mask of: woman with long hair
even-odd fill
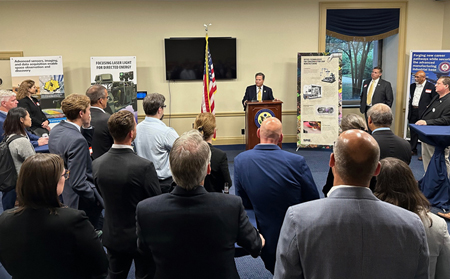
[[[83,211],[64,207],[58,199],[64,188],[65,181],[69,176],[69,172],[65,170],[62,158],[54,154],[36,154],[25,160],[20,171],[17,185],[18,207],[4,212],[0,217],[0,259],[6,269],[15,279],[28,278],[61,278],[70,279],[93,278],[106,278],[108,264],[105,253],[96,232]]]
[[[211,150],[211,173],[205,177],[204,185],[205,189],[209,192],[223,192],[225,183],[227,183],[229,188],[232,186],[232,182],[229,171],[228,166],[227,156],[225,152],[219,149],[212,146],[212,140],[216,130],[216,123],[215,116],[211,113],[201,113],[197,115],[194,124],[194,128],[198,130],[202,134],[203,138],[208,144]]]
[[[36,93],[36,88],[34,80],[24,80],[20,85],[16,97],[18,101],[18,107],[23,107],[28,111],[33,122],[30,130],[35,134],[40,137],[45,133],[47,133],[50,131],[49,122],[46,116],[42,111],[38,99],[31,96]]]
[[[25,129],[28,128],[32,125],[32,122],[28,112],[23,108],[18,107],[10,109],[3,124],[4,134],[4,141],[9,142],[9,150],[15,166],[16,172],[20,173],[21,166],[25,159],[35,154],[35,150],[28,137]],[[14,207],[16,196],[15,185],[11,185],[11,188],[2,190],[2,201],[3,209],[6,210]]]
[[[357,129],[366,131],[367,127],[364,119],[360,116],[356,114],[350,114],[346,115],[342,118],[340,128],[340,132],[343,132],[347,130],[353,129]],[[330,167],[326,182],[327,183],[323,186],[322,191],[323,192],[325,197],[327,197],[327,195],[333,185],[334,177],[331,167]],[[373,184],[371,180],[371,188],[373,188],[372,184]]]
[[[419,189],[418,184],[409,166],[401,160],[391,157],[380,160],[381,166],[380,174],[377,177],[377,181],[374,194],[381,200],[398,206],[415,213],[419,216],[423,223],[427,237],[429,252],[429,278],[444,279],[450,278],[450,237],[448,231],[446,222],[441,218],[430,212],[430,203]]]

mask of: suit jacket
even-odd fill
[[[63,158],[65,167],[70,171],[69,179],[65,181],[65,186],[62,195],[64,204],[71,208],[79,209],[79,201],[81,197],[85,202],[94,206],[98,203],[103,206],[103,202],[93,182],[92,169],[92,161],[90,157],[88,141],[87,139],[92,138],[93,129],[85,129],[81,128],[81,132],[73,125],[65,121],[62,121],[51,130],[51,135],[49,139],[49,149],[50,153],[58,154]]]
[[[47,120],[47,119],[46,115],[42,112],[39,101],[36,98],[32,97],[33,101],[30,100],[30,98],[26,97],[18,101],[18,107],[21,107],[26,109],[29,113],[32,120],[32,124],[31,129],[33,130],[36,128],[42,128],[42,123]]]
[[[376,87],[374,90],[372,98],[372,105],[379,103],[383,103],[391,107],[394,99],[393,92],[390,82],[387,81],[380,78]],[[364,114],[366,111],[367,103],[366,105],[367,99],[367,93],[371,79],[368,79],[363,81],[363,87],[361,95],[360,108],[360,112]]]
[[[319,194],[310,170],[302,156],[281,150],[277,145],[271,144],[258,144],[253,149],[244,152],[235,157],[234,164],[234,176],[236,195],[241,197],[245,208],[253,208],[255,213],[258,228],[266,240],[265,246],[262,251],[261,256],[267,269],[273,273],[275,262],[275,255],[278,238],[285,214],[289,206],[320,198]]]
[[[94,229],[83,211],[66,208],[56,208],[56,214],[50,214],[48,208],[35,209],[28,208],[18,214],[13,213],[15,209],[5,211],[0,217],[0,260],[8,272],[16,279],[40,278],[53,279],[63,278],[72,279],[99,278],[105,278],[101,275],[107,276],[108,263],[105,253]]]
[[[403,161],[409,165],[411,161],[411,147],[408,141],[395,135],[391,130],[375,130],[372,134],[373,137],[377,142],[380,148],[380,160],[389,157],[393,157],[399,159]]]
[[[132,253],[136,252],[137,246],[136,223],[135,215],[137,204],[144,199],[161,194],[158,178],[153,163],[135,154],[134,151],[128,148],[112,148],[106,153],[93,162],[93,169],[94,181],[100,190],[105,203],[105,217],[104,221],[102,242],[104,246],[114,251],[121,252]]]
[[[424,228],[418,215],[397,206],[380,201],[369,190],[362,187],[337,188],[330,193],[328,198],[309,202],[290,207],[286,213],[277,248],[277,259],[274,278],[345,278],[349,279],[402,278],[415,278],[428,279],[428,247]]]
[[[91,124],[94,128],[94,132],[92,140],[92,152],[93,150],[92,157],[94,161],[96,159],[108,151],[111,147],[114,142],[112,137],[109,132],[107,124],[108,120],[109,120],[110,114],[104,112],[99,109],[95,108],[91,108]]]
[[[245,101],[250,101],[257,100],[257,96],[256,85],[251,85],[246,88],[246,91],[242,101],[242,103],[245,111],[246,108]],[[262,100],[274,100],[273,94],[271,88],[265,85],[263,85]]]
[[[422,115],[428,105],[431,101],[437,94],[435,90],[435,85],[427,81],[426,82],[423,88],[419,101],[418,109],[419,115],[420,116]],[[415,121],[411,120],[412,103],[416,87],[416,83],[412,83],[410,86],[410,98],[409,103],[408,120],[409,120],[411,124],[415,124]]]
[[[205,177],[204,188],[209,192],[219,192],[221,193],[224,188],[224,184],[227,182],[230,188],[232,186],[232,182],[228,168],[228,163],[227,156],[225,152],[219,149],[214,147],[209,143],[208,144],[211,150],[211,173]]]
[[[430,102],[430,103],[421,116],[421,119],[426,121],[427,125],[431,125],[446,126],[450,125],[450,93],[441,98],[437,94]]]
[[[425,228],[426,233],[428,242],[430,262],[429,266],[429,270],[430,278],[439,279],[446,279],[450,278],[450,236],[448,232],[447,225],[446,221],[442,218],[428,211],[427,216],[421,216],[421,219]]]
[[[258,232],[250,223],[241,201],[239,197],[217,193],[209,193],[201,186],[189,191],[177,186],[172,192],[147,199],[139,203],[136,212],[138,240],[138,247],[146,253],[152,253],[156,266],[155,279],[164,278],[170,279],[175,278],[179,279],[186,278],[207,279],[211,278],[220,279],[239,278],[234,261],[235,243],[246,249],[254,257],[258,257],[262,244]]]

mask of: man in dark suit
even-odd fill
[[[420,118],[415,124],[418,125],[425,125],[450,126],[450,76],[441,76],[436,83],[435,88],[437,94],[430,102],[428,106],[423,113]],[[422,142],[422,152],[423,162],[425,173],[434,151],[434,146]],[[449,149],[448,146],[445,150],[445,154],[447,169],[447,173],[450,173]]]
[[[62,101],[61,108],[67,118],[67,121],[62,121],[53,128],[49,140],[49,149],[50,153],[58,154],[63,158],[65,167],[70,171],[70,175],[69,179],[65,181],[65,186],[62,195],[63,203],[69,207],[81,210],[84,210],[94,228],[101,229],[103,220],[101,212],[103,207],[103,201],[96,188],[93,181],[92,170],[92,162],[90,155],[88,141],[92,140],[93,130],[90,124],[90,100],[87,96],[78,94],[71,94]]]
[[[410,145],[406,140],[395,135],[390,129],[393,119],[392,111],[387,105],[379,103],[371,107],[367,113],[368,119],[368,124],[374,138],[378,143],[380,150],[380,160],[389,157],[393,157],[403,161],[409,165],[411,160],[411,149]]]
[[[210,171],[210,148],[198,131],[192,130],[185,133],[175,141],[171,150],[169,159],[173,177],[177,185],[172,192],[147,199],[138,204],[136,213],[138,240],[138,247],[148,254],[152,254],[156,265],[155,278],[169,278],[228,279],[239,278],[234,261],[235,243],[247,250],[256,259],[264,245],[264,239],[250,223],[240,198],[233,195],[228,195],[220,193],[208,193],[202,185],[206,176]]]
[[[360,104],[360,112],[365,115],[366,121],[367,123],[367,112],[370,108],[372,106],[378,103],[383,103],[391,107],[394,99],[391,85],[388,81],[381,79],[382,73],[381,67],[374,67],[371,75],[371,79],[364,80],[362,90]]]
[[[87,89],[86,94],[90,99],[91,105],[91,124],[94,128],[94,132],[92,142],[92,157],[94,161],[96,159],[108,151],[111,147],[113,143],[113,139],[110,134],[107,123],[110,116],[111,115],[103,110],[107,107],[108,97],[108,93],[105,87],[96,83]]]
[[[234,158],[234,178],[237,195],[241,197],[245,208],[254,209],[259,230],[266,238],[266,245],[262,251],[261,257],[270,273],[274,273],[276,248],[281,227],[286,211],[289,206],[316,199],[320,197],[310,170],[305,160],[302,156],[281,150],[277,144],[283,140],[282,123],[276,118],[272,117],[264,120],[256,133],[261,142],[251,150],[245,151]]]
[[[378,143],[367,132],[359,130],[348,130],[341,133],[328,162],[334,173],[334,185],[328,194],[328,198],[316,200],[292,206],[287,210],[279,238],[277,250],[277,258],[274,279],[293,278],[342,278],[351,279],[406,278],[427,279],[429,258],[427,239],[423,225],[418,215],[400,207],[378,200],[368,188],[371,177],[378,174],[380,170]]]
[[[263,85],[265,79],[265,75],[263,73],[259,72],[255,74],[255,85],[247,86],[246,91],[242,101],[243,106],[245,112],[247,102],[255,101],[270,100],[274,100],[273,94],[271,88]]]
[[[408,120],[410,124],[413,124],[420,120],[420,116],[421,116],[432,99],[437,95],[434,84],[426,80],[426,75],[424,71],[417,71],[414,76],[415,82],[410,85],[410,95],[408,115]],[[410,134],[411,138],[410,140],[411,150],[413,155],[417,155],[417,151],[418,135],[414,130],[410,129]],[[418,160],[422,160],[421,155]]]
[[[157,175],[153,163],[135,154],[131,145],[136,136],[136,122],[133,114],[128,111],[119,111],[111,116],[107,124],[110,132],[114,139],[114,143],[109,151],[97,159],[93,161],[93,169],[94,181],[101,191],[105,204],[105,220],[103,228],[104,232],[102,242],[107,249],[109,261],[109,279],[127,279],[132,260],[135,262],[135,278],[146,278],[148,274],[154,275],[154,264],[152,258],[142,256],[137,250],[137,242],[135,213],[137,204],[144,199],[161,194]]]

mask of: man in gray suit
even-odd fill
[[[378,174],[380,170],[378,143],[369,134],[360,130],[347,130],[341,134],[337,141],[329,163],[334,175],[334,185],[328,194],[328,198],[304,203],[290,207],[286,214],[279,238],[274,278],[344,278],[348,279],[403,278],[428,278],[428,247],[424,228],[417,214],[378,200],[368,188],[371,177]]]

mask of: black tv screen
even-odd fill
[[[166,80],[202,80],[204,68],[206,42],[204,37],[196,38],[173,38],[165,39],[165,52],[166,74]],[[236,39],[228,37],[210,37],[208,41],[214,69],[216,80],[225,79],[236,79]]]

